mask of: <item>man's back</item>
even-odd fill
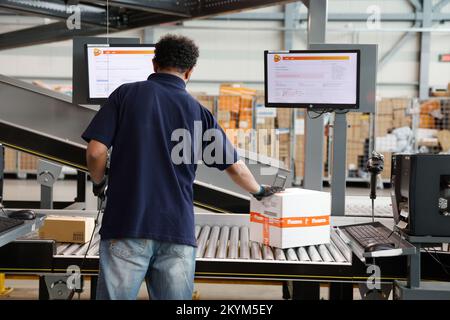
[[[191,245],[195,246],[193,204],[193,184],[196,169],[193,153],[195,135],[193,129],[201,123],[201,135],[205,130],[219,127],[210,112],[204,108],[185,91],[185,81],[174,75],[163,73],[155,73],[146,81],[123,85],[113,93],[98,114],[83,136],[88,141],[92,138],[114,148],[111,157],[107,205],[101,231],[102,239],[115,238],[144,238]],[[174,154],[178,159],[173,159],[173,149],[180,143],[184,147]],[[224,170],[227,166],[213,165]],[[98,125],[109,126],[97,130]],[[172,142],[172,133],[175,138]]]

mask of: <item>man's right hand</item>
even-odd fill
[[[274,194],[283,190],[283,188],[282,187],[263,185],[260,186],[260,191],[257,193],[251,194],[259,201],[266,197],[268,197]]]
[[[107,179],[108,178],[104,177],[101,182],[97,184],[98,183],[93,182],[93,192],[95,196],[101,198],[99,199],[103,199],[106,197]]]

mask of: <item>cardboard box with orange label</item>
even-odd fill
[[[80,243],[86,243],[90,238],[95,226],[95,221],[93,218],[77,217],[55,216],[48,216],[45,220],[44,225],[39,230],[39,235],[41,239],[51,239],[59,242]]]
[[[329,193],[296,188],[291,188],[259,201],[251,198],[250,209],[250,240],[282,249],[287,248],[312,245],[322,244],[330,242],[330,221],[331,201]]]

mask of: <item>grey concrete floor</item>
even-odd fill
[[[267,299],[274,300],[282,299],[282,289],[280,284],[262,283],[254,284],[244,283],[240,284],[236,283],[202,283],[195,283],[195,290],[198,294],[199,299],[222,299],[226,300],[233,299],[244,300],[248,299],[265,300]],[[32,200],[37,201],[40,197],[40,185],[34,180],[7,179],[4,185],[4,200]],[[0,299],[38,299],[38,281],[29,279],[12,279],[7,277],[6,286],[15,289],[7,296],[0,296]],[[54,189],[54,201],[72,201],[76,195],[76,181],[66,180],[60,180],[56,182]],[[347,195],[354,196],[368,197],[368,188],[348,188]],[[96,201],[90,191],[92,186],[88,185],[87,199],[89,208],[95,208]],[[81,299],[89,299],[89,294],[90,282],[86,280],[85,292],[81,295]],[[328,299],[328,288],[325,286],[321,286],[321,299]],[[148,299],[144,283],[139,294],[139,299]],[[378,193],[382,196],[388,195],[387,190],[382,190]],[[354,293],[355,297],[360,296],[356,288]],[[327,187],[325,191],[330,191]]]

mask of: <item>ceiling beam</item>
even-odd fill
[[[415,11],[422,11],[422,5],[420,0],[408,0],[409,3],[414,7]]]
[[[25,46],[34,45],[65,40],[73,38],[75,36],[85,36],[98,34],[106,32],[106,27],[85,27],[81,29],[77,29],[69,30],[66,26],[66,22],[56,22],[38,26],[0,34],[0,50],[8,49]]]
[[[50,0],[42,1],[38,0],[34,1],[28,0],[0,0],[0,8],[15,12],[39,16],[61,20],[67,20],[73,13],[70,9],[71,2],[67,2],[63,0]],[[86,5],[82,4],[78,4],[76,7],[80,10],[80,17],[81,23],[84,23],[92,25],[106,25],[106,11],[104,8]],[[111,20],[112,22],[117,20],[114,12],[110,12]]]
[[[446,5],[450,4],[450,0],[442,0],[436,4],[432,9],[433,12],[436,13],[441,11]]]
[[[284,21],[284,12],[241,12],[243,13],[227,14],[207,18],[213,20],[231,20],[254,21]],[[410,21],[414,22],[423,19],[423,14],[419,12],[417,13],[385,13],[380,16],[381,21],[397,22]],[[365,22],[370,16],[370,14],[364,13],[329,13],[328,21],[343,22],[351,21],[358,22]],[[450,13],[434,13],[432,18],[435,20],[450,20]],[[307,13],[299,13],[298,18],[299,22],[306,21],[308,18]]]
[[[86,0],[82,2],[102,4],[103,5],[109,4],[109,6],[125,8],[154,13],[156,13],[173,16],[186,17],[190,17],[191,15],[188,7],[185,6],[185,0],[167,0],[163,1],[159,0],[154,0],[150,1],[146,0],[112,0],[108,1],[104,0]]]

